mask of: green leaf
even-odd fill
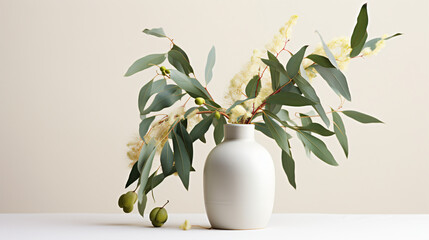
[[[364,123],[383,123],[383,122],[376,118],[366,114],[355,111],[347,110],[343,111],[342,112],[342,113],[351,118],[359,122]]]
[[[144,109],[148,101],[152,94],[151,95],[152,90],[153,80],[151,80],[140,89],[138,100],[138,105],[141,116],[142,114],[143,116],[142,112],[144,112]]]
[[[156,187],[165,179],[165,175],[163,173],[156,175],[155,176],[156,172],[155,172],[149,177],[145,190],[145,194],[147,194]]]
[[[189,175],[191,168],[190,158],[189,157],[184,143],[182,138],[177,134],[173,132],[174,133],[172,139],[173,141],[174,157],[176,169],[181,180],[185,188],[188,190],[189,184]]]
[[[210,116],[205,118],[201,121],[191,130],[190,135],[192,142],[193,142],[202,137],[204,137],[205,134],[208,130],[212,122],[214,115],[215,114],[211,114]]]
[[[362,42],[360,42],[360,44],[354,48],[352,48],[352,51],[350,53],[350,57],[354,57],[358,56],[364,47],[365,43],[366,40],[368,36],[366,32],[364,38]]]
[[[296,128],[296,129],[306,131],[313,132],[323,136],[330,136],[334,134],[335,133],[325,128],[321,125],[317,123],[309,123],[309,124],[302,126]]]
[[[274,139],[274,138],[270,131],[266,125],[265,123],[256,122],[252,124],[256,125],[255,126],[255,129],[259,131],[268,137]]]
[[[289,112],[287,110],[283,109],[282,109],[277,113],[276,114],[281,121],[292,122],[292,121],[289,116]]]
[[[271,68],[275,69],[275,70],[284,75],[287,79],[288,81],[291,77],[290,76],[283,66],[279,61],[272,53],[268,51],[267,53],[269,58],[270,59],[261,59],[261,61]],[[280,85],[282,85],[281,83]]]
[[[176,102],[182,98],[184,94],[181,93],[181,89],[178,86],[174,85],[166,85],[162,91],[156,95],[151,105],[140,114],[144,115],[153,112],[159,111],[163,109],[171,106]]]
[[[358,55],[361,51],[363,47],[367,37],[368,16],[367,9],[367,4],[365,3],[361,8],[360,12],[357,19],[357,22],[353,31],[353,33],[351,39],[351,44],[352,52],[350,53],[350,57],[354,57]]]
[[[321,35],[317,30],[316,32],[319,36],[322,43],[323,48],[327,57],[332,64],[333,65],[337,68],[338,68],[338,65],[336,61],[335,57],[326,44],[323,39]]]
[[[305,45],[294,55],[290,58],[286,66],[286,69],[289,74],[289,76],[295,77],[298,74],[300,66],[304,57],[305,52],[308,46],[309,45]]]
[[[173,152],[171,149],[169,142],[167,141],[164,145],[162,150],[161,153],[160,159],[162,170],[165,175],[172,173],[173,167],[173,160],[174,160],[173,156]]]
[[[222,141],[224,137],[224,126],[226,123],[225,117],[223,116],[222,115],[220,119],[213,118],[213,122],[214,128],[213,134],[216,145],[220,144]]]
[[[147,102],[152,95],[158,93],[164,89],[166,85],[166,80],[164,79],[163,79],[155,81],[152,80],[146,84],[142,87],[139,93],[138,104],[139,110],[141,115],[144,116],[144,114],[142,114],[147,103]]]
[[[344,124],[339,114],[333,110],[332,111],[334,126],[334,130],[336,137],[338,140],[347,158],[348,156],[348,141]]]
[[[245,92],[247,96],[251,98],[255,97],[259,94],[261,87],[261,83],[259,80],[259,76],[257,75],[255,75],[248,83],[245,89]]]
[[[366,48],[370,48],[372,52],[374,50],[375,50],[377,42],[383,39],[380,37],[376,38],[370,40],[366,42],[363,48],[364,49]],[[384,39],[384,40],[388,40],[397,36],[399,36],[403,34],[401,33],[397,33],[395,34],[394,34]]]
[[[177,134],[181,137],[185,145],[186,150],[188,154],[191,163],[192,165],[193,155],[193,142],[188,132],[187,132],[185,124],[187,120],[183,120],[178,123],[175,130]]]
[[[312,54],[305,57],[311,60],[315,63],[321,66],[328,68],[335,68],[335,67],[330,61],[327,57],[315,54]]]
[[[131,170],[127,181],[125,187],[126,188],[136,181],[140,176],[140,173],[138,169],[138,165],[139,164],[135,163],[132,168]]]
[[[155,144],[155,143],[153,140],[148,143],[143,145],[140,151],[139,158],[137,162],[137,168],[141,175],[142,172],[143,167],[144,169],[145,164],[149,158],[154,149],[156,149]]]
[[[151,169],[153,160],[156,153],[156,148],[154,148],[149,156],[146,161],[145,161],[141,171],[140,182],[140,186],[138,192],[138,200],[139,204],[142,204],[144,201],[144,196],[146,196],[146,194],[144,192],[148,179],[150,170]]]
[[[306,146],[320,159],[326,163],[330,165],[337,166],[338,164],[331,153],[328,149],[324,142],[310,134],[303,131],[299,131],[298,133],[301,137],[301,139]]]
[[[226,113],[228,113],[235,107],[240,104],[244,103],[244,102],[252,99],[255,97],[251,97],[243,100],[239,100],[235,102],[226,110]]]
[[[166,54],[151,54],[139,59],[132,64],[129,68],[125,74],[126,77],[132,75],[136,73],[144,70],[153,66],[159,65],[159,64],[163,63],[166,58]]]
[[[141,202],[140,199],[137,204],[139,213],[143,218],[144,216],[144,212],[147,202],[147,196],[144,194],[142,194],[141,198]]]
[[[341,71],[336,68],[327,68],[317,65],[313,66],[317,71],[328,84],[337,94],[341,95],[349,101],[351,101],[351,96],[345,76],[343,75]]]
[[[174,45],[172,49],[168,52],[168,60],[170,64],[174,66],[177,70],[187,75],[194,72],[191,66],[188,58],[185,52],[180,48],[176,45]]]
[[[206,85],[208,85],[211,80],[213,76],[213,75],[212,71],[215,64],[216,56],[215,51],[215,47],[213,46],[210,51],[208,56],[206,65],[205,70],[205,75]]]
[[[172,69],[171,72],[170,77],[179,87],[187,92],[190,96],[194,98],[201,97],[207,99],[209,98],[206,93],[202,90],[200,88],[201,84],[198,81],[187,76],[181,72]]]
[[[144,137],[148,131],[149,128],[151,124],[155,118],[155,116],[154,116],[147,118],[143,119],[139,125],[139,132],[140,138],[144,141],[145,141]]]
[[[282,164],[284,171],[285,172],[289,182],[291,185],[292,186],[296,189],[295,174],[295,163],[293,159],[289,154],[284,151],[282,151]]]
[[[265,123],[271,134],[281,149],[283,149],[286,153],[290,154],[290,148],[288,140],[288,136],[284,130],[272,119],[268,116],[264,114],[263,117]]]
[[[301,114],[299,114],[301,118],[300,118],[302,126],[303,125],[308,125],[313,123],[312,120],[308,115],[300,113]],[[306,144],[306,139],[301,136],[302,135],[297,134],[297,136],[303,144],[305,149],[305,151],[307,156],[310,157],[311,153],[310,149]],[[311,132],[308,133],[311,135]]]
[[[278,104],[266,103],[265,107],[264,109],[269,111],[275,114],[276,114],[281,110],[282,106],[283,105]]]
[[[144,28],[143,33],[145,33],[149,35],[151,35],[162,38],[166,38],[167,37],[163,29],[164,28],[154,28],[150,29],[145,29]]]
[[[313,105],[316,103],[315,102],[298,94],[291,92],[280,92],[276,94],[271,96],[267,99],[267,102],[270,103],[278,104],[292,106],[302,106]]]
[[[321,118],[327,127],[331,126],[330,125],[330,122],[321,104],[320,100],[315,91],[313,87],[309,84],[307,80],[305,80],[302,76],[298,75],[293,79],[303,94],[304,96],[317,103],[318,104],[313,105],[313,107],[318,113]]]

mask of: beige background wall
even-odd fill
[[[189,55],[198,76],[202,78],[207,54],[212,45],[216,45],[217,55],[213,82],[208,86],[215,98],[221,99],[229,80],[249,58],[253,49],[263,47],[291,14],[298,14],[300,18],[294,30],[290,50],[295,51],[304,44],[316,45],[319,41],[313,30],[319,30],[326,39],[351,34],[362,1],[195,1],[82,1],[30,1],[0,1],[0,212],[120,212],[116,205],[129,171],[125,144],[137,134],[139,120],[136,101],[139,89],[154,73],[150,71],[125,79],[122,75],[134,60],[147,54],[168,51],[168,41],[141,34],[142,29],[162,26]],[[293,191],[280,167],[280,152],[272,141],[260,135],[256,139],[270,150],[277,167],[277,187],[275,212],[384,213],[429,213],[429,136],[429,115],[427,105],[429,83],[427,75],[429,46],[429,1],[369,1],[370,36],[375,37],[386,33],[405,32],[404,36],[387,42],[387,46],[378,56],[354,61],[346,73],[354,100],[346,104],[345,109],[355,109],[372,114],[385,121],[385,125],[362,125],[347,119],[345,120],[350,142],[350,158],[345,159],[335,137],[328,143],[340,163],[340,167],[331,167],[316,159],[307,159],[300,144],[294,140],[298,189]],[[186,192],[177,177],[170,178],[155,192],[158,204],[170,199],[169,211],[174,212],[203,212],[202,183],[202,170],[205,157],[214,144],[210,136],[207,144],[196,143],[195,166],[198,172],[192,174],[190,190]],[[320,78],[313,83],[327,103],[335,107],[338,99]],[[150,201],[149,208],[155,205]]]

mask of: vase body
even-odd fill
[[[213,228],[226,229],[257,229],[266,227],[271,216],[273,207],[275,191],[275,177],[273,161],[268,151],[254,140],[254,124],[228,124],[224,126],[225,136],[224,141],[215,147],[209,154],[206,161],[204,169],[204,196],[206,212],[209,220]]]

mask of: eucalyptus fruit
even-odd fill
[[[161,207],[157,207],[152,210],[149,217],[151,222],[154,227],[160,227],[167,221],[168,217],[167,210],[166,212],[165,206],[169,203],[168,199],[167,202]]]
[[[220,112],[216,111],[215,113],[215,117],[216,119],[220,119],[221,115]]]
[[[203,98],[199,97],[198,96],[195,100],[195,104],[200,105],[201,105],[205,104],[205,100]]]
[[[120,208],[123,208],[123,210],[125,213],[129,213],[133,210],[133,206],[135,202],[136,202],[138,197],[136,193],[134,191],[130,191],[126,193],[121,195],[118,201],[118,204]]]
[[[166,76],[165,75],[170,73],[170,70],[166,69],[166,67],[165,66],[161,66],[160,69],[161,73],[162,71],[162,75]]]

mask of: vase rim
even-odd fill
[[[254,139],[254,131],[255,127],[254,124],[226,124],[224,130],[225,140],[240,139]]]

